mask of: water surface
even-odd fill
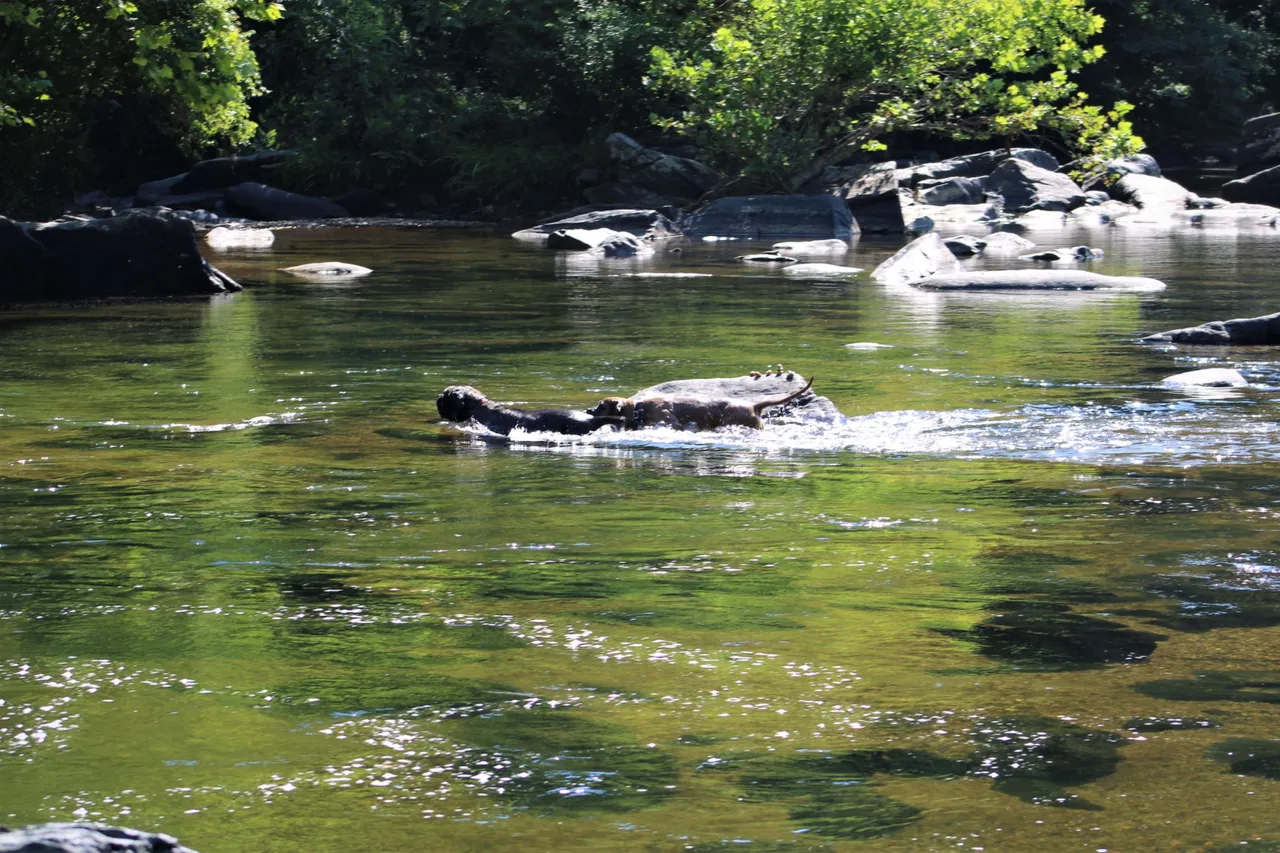
[[[550,254],[497,235],[443,231],[282,231],[273,250],[217,257],[247,291],[215,300],[11,309],[0,320],[0,822],[90,819],[170,832],[202,852],[371,848],[457,850],[1280,850],[1280,498],[1277,420],[1280,350],[1142,348],[1136,337],[1165,328],[1273,311],[1280,240],[1273,230],[1110,231],[1033,235],[1045,246],[1091,243],[1108,251],[1090,270],[1162,278],[1170,288],[1159,294],[928,294],[869,282],[806,283],[732,262],[750,243],[689,244],[646,263],[601,264]],[[778,363],[809,377],[848,417],[825,428],[779,423],[761,432],[647,433],[493,443],[436,423],[434,394],[464,381],[509,404],[583,406],[669,379],[732,375]],[[1200,394],[1160,387],[1162,376],[1210,365],[1239,368],[1250,387]],[[339,258],[377,271],[352,282],[305,282],[276,271],[292,264]],[[844,262],[869,269],[898,246],[866,239]],[[674,271],[710,274],[696,279],[636,274]]]

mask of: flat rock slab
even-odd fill
[[[677,380],[663,383],[640,390],[631,395],[635,399],[649,399],[657,397],[690,397],[708,399],[731,399],[754,403],[781,398],[804,387],[809,378],[796,373],[755,378],[748,376],[721,378]],[[765,409],[763,416],[768,417],[783,414],[806,421],[826,423],[840,419],[842,415],[828,398],[815,394],[810,390],[783,409]]]
[[[1167,285],[1157,280],[1143,277],[1109,276],[1077,270],[1009,270],[971,272],[939,275],[911,283],[921,289],[943,291],[1036,291],[1059,290],[1083,291],[1148,292],[1164,290]]]
[[[1249,383],[1240,372],[1234,369],[1224,368],[1206,368],[1165,377],[1160,384],[1171,386],[1211,387],[1246,387]]]
[[[95,824],[51,823],[9,831],[0,831],[0,853],[195,853],[170,836],[144,832],[132,829],[111,827]]]
[[[1143,343],[1172,343],[1198,345],[1280,345],[1280,312],[1251,318],[1241,318],[1222,321],[1214,321],[1197,326],[1165,331],[1141,338]]]

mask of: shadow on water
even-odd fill
[[[1096,584],[1064,575],[1060,571],[1085,562],[1039,551],[1001,551],[979,557],[978,588],[985,594],[1000,597],[983,605],[992,615],[969,629],[935,629],[938,633],[971,643],[979,654],[1023,669],[1043,671],[1062,671],[1141,661],[1149,658],[1164,635],[1136,630],[1114,621],[1072,612],[1071,606],[1116,600],[1116,594],[1101,590]]]
[[[1138,692],[1154,698],[1179,701],[1194,701],[1198,702],[1225,701],[1253,702],[1268,704],[1280,704],[1280,672],[1215,671],[1198,673],[1195,677],[1184,679],[1168,679],[1149,681],[1134,686]]]
[[[969,630],[938,629],[938,633],[970,641],[982,655],[1027,669],[1054,671],[1086,668],[1145,660],[1155,651],[1158,642],[1167,638],[1163,635],[1134,630],[1115,622],[1070,612],[1065,605],[1045,602],[1012,600],[991,603],[987,608],[997,612]]]
[[[787,803],[791,820],[817,835],[848,840],[868,839],[896,832],[919,818],[921,810],[876,791],[874,778],[881,775],[945,781],[968,777],[991,778],[993,790],[1031,804],[1070,809],[1099,810],[1098,806],[1067,789],[1113,775],[1121,759],[1119,748],[1128,742],[1123,735],[1085,728],[1050,717],[1001,717],[975,721],[967,730],[971,752],[960,759],[915,749],[873,749],[748,761],[748,770],[738,782],[749,800]]]
[[[1177,610],[1154,620],[1155,624],[1178,631],[1201,632],[1221,628],[1259,628],[1280,625],[1280,557],[1272,552],[1233,552],[1220,555],[1192,554],[1180,560],[1190,571],[1158,575],[1144,587],[1148,593],[1177,603]]]
[[[636,737],[623,728],[582,718],[567,712],[535,709],[492,713],[451,722],[464,742],[499,753],[510,765],[509,780],[504,783],[503,798],[516,807],[542,815],[572,814],[582,812],[623,813],[657,805],[674,795],[679,775],[677,760],[666,751],[637,742]]]
[[[1210,759],[1227,764],[1231,773],[1280,780],[1280,740],[1268,740],[1244,738],[1230,738],[1210,748],[1206,754]]]

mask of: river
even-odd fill
[[[281,231],[272,250],[215,257],[247,290],[210,301],[123,302],[6,310],[0,328],[0,823],[87,819],[168,832],[202,853],[362,849],[459,851],[1280,850],[1280,352],[1272,348],[1196,349],[1137,345],[1146,332],[1274,311],[1280,240],[1274,230],[1111,230],[1030,235],[1044,246],[1092,244],[1108,253],[1088,269],[1164,279],[1164,293],[931,294],[869,282],[808,283],[732,261],[760,243],[693,244],[649,263],[586,263],[484,232],[437,230]],[[702,434],[647,432],[565,441],[487,442],[437,422],[434,395],[457,382],[519,406],[580,406],[670,379],[738,375],[779,363],[807,377],[848,416],[841,424]],[[1203,367],[1237,367],[1250,387],[1194,393],[1160,386],[1162,376]],[[375,274],[350,281],[301,281],[276,270],[323,259],[365,264]],[[843,262],[870,269],[901,244],[864,238]]]

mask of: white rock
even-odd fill
[[[274,233],[268,229],[236,229],[224,227],[217,227],[212,229],[206,234],[204,239],[212,248],[219,249],[248,248],[263,248],[271,246],[274,241]]]
[[[844,348],[861,351],[868,351],[882,349],[893,348],[893,345],[889,345],[872,342],[856,342],[844,345]]]
[[[281,269],[285,272],[302,277],[315,278],[342,278],[363,276],[372,273],[372,269],[353,264],[338,262],[318,262]]]
[[[1173,386],[1219,387],[1246,387],[1249,383],[1240,372],[1234,369],[1224,368],[1207,368],[1169,376],[1161,380],[1161,384]]]
[[[1035,247],[1035,243],[1016,234],[1005,231],[996,231],[982,239],[986,242],[983,251],[987,255],[1014,255]]]
[[[864,269],[821,263],[799,263],[784,268],[783,271],[785,275],[801,277],[832,278],[846,277],[859,273]]]
[[[790,242],[782,242],[773,244],[772,248],[780,252],[789,252],[795,254],[823,254],[846,253],[850,248],[847,241],[836,239]]]

